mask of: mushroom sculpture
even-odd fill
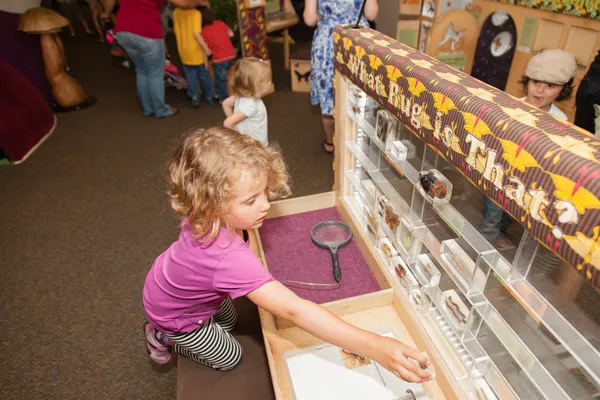
[[[29,34],[40,34],[41,38],[41,46],[45,69],[45,74],[52,88],[53,98],[58,106],[56,111],[78,110],[94,103],[86,100],[86,96],[82,86],[65,70],[65,61],[62,43],[57,34],[61,28],[67,26],[69,23],[67,19],[51,9],[41,8],[32,8],[21,14],[18,30]]]

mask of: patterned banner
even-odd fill
[[[265,7],[246,8],[244,0],[237,0],[238,14],[238,18],[240,34],[242,53],[242,57],[254,57],[266,60],[270,59],[267,47],[267,38],[265,16]]]
[[[355,30],[338,26],[334,31],[335,67],[414,132],[422,140],[463,173],[475,186],[509,213],[549,249],[580,271],[596,288],[600,288],[600,147],[600,141],[587,132],[553,117],[499,90],[489,86],[430,57],[370,29]]]

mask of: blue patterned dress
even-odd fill
[[[333,85],[334,59],[333,29],[336,25],[345,24],[351,24],[355,23],[360,11],[362,0],[318,0],[317,10],[320,18],[314,33],[311,55],[311,101],[313,105],[320,104],[322,115],[333,115],[333,100],[334,96]],[[367,20],[363,17],[361,24],[368,26]]]

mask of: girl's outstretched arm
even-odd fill
[[[379,335],[359,328],[346,322],[315,303],[301,298],[277,281],[272,281],[249,293],[247,297],[258,306],[278,316],[289,320],[302,329],[327,342],[357,354],[373,359],[400,378],[410,382],[420,383],[430,379],[432,375],[408,359],[410,358],[420,363],[429,364],[429,360],[414,349],[397,340]]]

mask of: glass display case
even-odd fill
[[[336,28],[336,191],[356,222],[355,227],[373,248],[394,289],[404,300],[413,321],[417,321],[451,367],[447,369],[464,394],[457,397],[479,400],[508,399],[600,399],[600,297],[593,257],[598,258],[598,228],[582,223],[591,206],[582,212],[573,197],[568,201],[560,197],[561,178],[554,176],[576,164],[581,169],[600,170],[594,156],[584,160],[563,144],[569,139],[572,146],[585,143],[595,155],[600,142],[558,121],[474,80],[461,81],[465,75],[436,64],[434,60],[371,30],[356,31]],[[530,134],[542,143],[546,136],[558,144],[558,131],[562,140],[556,150],[548,150],[549,156],[536,158],[534,140],[520,144],[517,138]],[[503,109],[513,123],[498,114],[480,118],[487,111],[513,104],[522,112],[518,115]],[[600,186],[590,179],[583,185],[596,202]],[[573,211],[578,220],[573,229],[552,222],[552,217],[563,223]],[[591,242],[587,252],[578,252],[570,237],[575,237],[583,243]],[[492,213],[502,214],[502,220],[490,229],[486,224]],[[570,250],[582,256],[578,263],[563,261]],[[482,150],[486,140],[501,149],[472,152],[473,146]],[[524,197],[517,192],[525,190],[526,212],[514,211]],[[553,185],[535,172],[536,167],[553,176]],[[554,163],[550,160],[559,153],[571,161]],[[475,94],[471,103],[457,88]],[[559,203],[555,216],[549,205]],[[538,223],[548,228],[542,235]],[[425,92],[434,100],[427,104]],[[428,104],[436,108],[425,114]],[[521,129],[521,125],[531,126],[529,131]],[[548,197],[537,196],[543,189]],[[510,139],[517,148],[504,142]]]

